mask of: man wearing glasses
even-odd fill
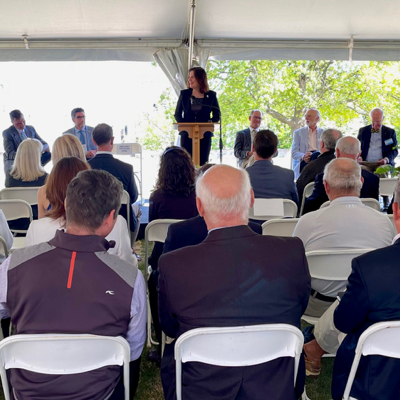
[[[92,139],[92,132],[94,128],[86,125],[85,122],[85,112],[83,108],[74,108],[71,112],[71,118],[75,125],[74,127],[70,129],[62,134],[71,134],[77,137],[83,145],[87,159],[93,158],[96,154],[97,148]]]
[[[245,129],[241,131],[237,132],[236,137],[234,148],[234,155],[238,158],[238,162],[239,166],[245,168],[247,165],[250,158],[253,154],[251,150],[253,141],[255,134],[259,131],[262,118],[262,112],[259,110],[252,110],[249,117],[250,124],[249,128]]]

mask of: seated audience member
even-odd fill
[[[294,172],[290,170],[273,165],[271,159],[277,150],[278,142],[277,136],[271,130],[261,130],[255,134],[252,146],[252,151],[255,159],[255,163],[246,169],[249,175],[255,198],[280,198],[292,200],[299,206],[299,201],[296,188],[294,181]]]
[[[307,214],[301,217],[292,235],[300,238],[303,242],[306,252],[317,250],[328,250],[332,251],[350,249],[380,248],[389,245],[394,235],[393,226],[387,216],[363,204],[359,198],[362,183],[361,168],[355,161],[347,158],[340,158],[331,161],[325,168],[324,177],[324,184],[326,192],[331,203],[329,206]],[[347,281],[332,281],[317,279],[312,279],[311,286],[311,294],[306,313],[311,316],[320,317],[336,299],[337,293],[345,289]]]
[[[319,209],[322,204],[329,200],[326,194],[323,182],[323,173],[321,173],[316,176],[312,195],[306,199],[303,212],[305,215],[305,213]],[[336,158],[345,157],[357,161],[361,152],[359,139],[351,136],[347,136],[339,139],[336,145]],[[362,168],[361,172],[363,179],[363,183],[360,195],[361,198],[374,198],[379,201],[379,177],[376,175]]]
[[[58,161],[65,157],[70,157],[72,156],[78,158],[84,162],[86,162],[85,154],[81,143],[74,135],[66,134],[56,139],[53,145],[53,151],[52,155],[53,167],[57,164]],[[42,218],[47,210],[49,209],[50,205],[49,201],[46,197],[46,186],[44,185],[39,189],[38,194],[38,217]]]
[[[124,188],[129,193],[131,205],[138,199],[138,190],[135,182],[133,166],[117,159],[112,155],[112,151],[114,139],[112,127],[106,124],[98,124],[92,132],[93,141],[97,147],[97,154],[88,162],[92,169],[96,169],[105,170],[113,175],[122,183]],[[133,232],[139,225],[135,214],[130,208],[131,228]],[[122,206],[120,212],[126,219],[127,213],[125,205]]]
[[[41,165],[40,160],[42,149],[42,144],[37,139],[25,139],[18,147],[15,159],[11,171],[6,173],[5,187],[35,187],[44,185],[47,174]]]
[[[299,177],[296,183],[298,194],[300,201],[302,200],[303,194],[304,189],[307,184],[314,181],[316,176],[324,171],[324,167],[333,159],[335,158],[335,149],[337,140],[342,137],[342,133],[335,129],[326,129],[322,134],[319,142],[320,152],[321,153],[318,158],[308,163],[301,172]]]
[[[207,237],[208,233],[207,227],[203,217],[199,215],[195,217],[169,225],[168,231],[163,250],[163,255],[171,251],[188,246],[196,245],[202,242]],[[255,232],[262,235],[262,228],[260,224],[249,221],[248,226]],[[216,164],[208,163],[201,167],[198,175],[199,177]]]
[[[334,313],[334,324],[339,330],[347,335],[338,349],[333,371],[332,384],[332,395],[334,400],[341,400],[354,356],[357,343],[362,333],[373,324],[384,321],[400,320],[400,294],[398,289],[400,280],[400,272],[398,262],[400,255],[400,235],[396,235],[391,246],[374,251],[354,259],[352,263],[352,272],[349,278],[347,289]],[[400,360],[393,358],[373,355],[366,357],[362,357],[355,377],[350,396],[359,399],[375,399],[398,400],[400,391],[400,382],[397,378],[400,368]],[[400,187],[398,183],[395,191],[394,214],[394,219],[397,231],[400,232]]]
[[[26,245],[28,246],[50,241],[55,235],[58,230],[65,228],[66,224],[66,211],[64,205],[68,185],[78,172],[90,169],[87,163],[75,157],[65,157],[58,162],[53,168],[46,185],[46,197],[50,200],[51,208],[46,212],[44,217],[30,224],[26,237]],[[110,242],[115,241],[114,246],[110,246],[109,253],[117,256],[121,259],[132,264],[137,265],[136,257],[133,256],[128,233],[126,221],[123,217],[118,216],[115,225],[106,239]]]
[[[254,195],[246,171],[223,165],[216,165],[197,180],[196,191],[199,214],[204,218],[209,234],[202,243],[165,254],[160,258],[159,303],[160,322],[163,330],[169,337],[177,338],[186,331],[200,327],[238,326],[269,323],[286,323],[299,327],[301,316],[306,308],[310,287],[310,277],[302,243],[298,239],[258,235],[247,226],[249,208],[254,204]],[[217,367],[199,363],[186,363],[183,367],[183,396],[186,400],[197,399],[221,399],[221,392],[226,399],[241,397],[253,400],[271,398],[278,400],[297,399],[303,391],[304,381],[304,368],[302,360],[295,391],[293,385],[293,359],[285,358],[254,366],[231,368]],[[174,342],[166,345],[162,362],[161,375],[166,400],[175,399],[175,363],[173,353]]]
[[[26,125],[24,115],[18,110],[14,110],[9,113],[12,124],[9,128],[4,131],[3,130],[4,164],[5,173],[10,170],[16,155],[18,147],[22,142],[28,138],[37,139],[42,143],[43,147],[42,146],[41,162],[44,167],[51,159],[51,154],[49,151],[49,145],[43,140],[40,137],[33,126]]]
[[[16,334],[53,333],[80,333],[126,337],[130,345],[131,353],[130,371],[132,396],[135,392],[139,375],[140,357],[146,337],[146,289],[143,277],[137,267],[107,253],[111,245],[105,238],[111,231],[116,222],[123,188],[121,183],[106,171],[82,171],[69,184],[66,197],[66,231],[58,231],[51,241],[15,251],[0,267],[0,288],[1,316],[10,315]],[[10,380],[15,397],[21,400],[37,398],[57,399],[124,399],[121,369],[118,365],[72,375],[51,375],[39,374],[21,369],[11,369]],[[112,289],[114,296],[108,295],[106,289]]]
[[[149,222],[158,219],[186,219],[191,218],[197,215],[195,188],[195,167],[189,155],[185,149],[176,146],[172,146],[167,148],[161,156],[156,189],[150,196]],[[154,327],[156,333],[157,341],[161,344],[161,331],[158,320],[158,297],[157,293],[158,279],[158,261],[163,251],[163,243],[156,242],[149,260],[152,270],[148,283],[149,289],[149,297]],[[150,359],[159,362],[161,351],[160,345],[156,351],[151,351],[149,355]]]

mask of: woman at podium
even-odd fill
[[[220,119],[220,111],[216,93],[210,90],[207,81],[207,75],[204,69],[200,67],[194,67],[189,70],[188,83],[188,89],[182,90],[176,107],[175,116],[177,122],[212,122],[217,123]],[[211,148],[212,132],[205,132],[203,139],[200,140],[200,165],[205,164],[208,160]],[[186,131],[179,132],[181,139],[181,147],[185,148],[192,157],[192,139],[190,139]]]

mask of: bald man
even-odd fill
[[[196,185],[197,207],[207,226],[208,236],[202,243],[177,250],[162,256],[159,263],[159,310],[162,329],[170,337],[177,338],[185,332],[198,327],[238,326],[268,323],[285,323],[299,327],[301,316],[307,305],[310,288],[310,277],[302,244],[297,238],[284,238],[258,235],[247,226],[249,209],[255,200],[247,172],[224,165],[216,165],[199,178]],[[195,363],[186,363],[183,368],[183,395],[186,400],[203,398],[208,400],[233,399],[297,399],[303,391],[304,371],[301,367],[297,379],[296,390],[293,389],[293,360],[285,359],[249,367],[224,368]],[[161,374],[165,398],[171,400],[175,398],[175,364],[172,344],[166,346],[161,366]]]
[[[324,173],[322,172],[315,177],[313,192],[310,197],[306,198],[304,206],[303,214],[319,209],[322,204],[329,200],[325,190],[323,182],[324,178]],[[346,136],[339,139],[336,144],[336,157],[339,158],[343,157],[357,161],[361,153],[360,142],[357,138],[350,136]],[[361,172],[363,179],[363,183],[360,194],[360,198],[373,198],[379,201],[379,177],[376,175],[362,168]]]

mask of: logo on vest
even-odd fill
[[[114,291],[110,290],[108,290],[104,293],[108,294],[113,295],[115,294]]]

